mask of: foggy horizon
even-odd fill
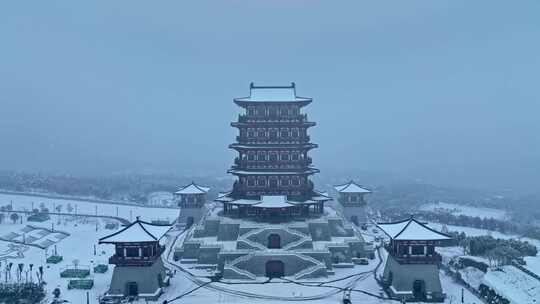
[[[202,1],[188,4],[173,2],[151,6],[131,1],[80,3],[51,1],[30,5],[17,2],[0,4],[2,47],[0,82],[0,131],[1,145],[0,170],[88,175],[107,175],[120,172],[196,174],[202,172],[225,175],[236,154],[227,146],[235,141],[236,130],[229,125],[241,111],[232,98],[248,96],[251,81],[259,85],[287,85],[295,81],[297,96],[312,97],[314,102],[302,110],[318,125],[309,130],[310,139],[320,147],[309,153],[321,175],[343,171],[385,175],[443,185],[534,192],[540,177],[540,95],[537,88],[540,46],[539,2],[506,3],[453,1],[392,3],[370,3],[350,1],[340,5],[330,2],[309,1],[233,2],[227,3]]]

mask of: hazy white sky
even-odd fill
[[[361,170],[394,173],[434,183],[517,188],[537,187],[540,176],[540,96],[538,83],[540,67],[540,1],[190,1],[121,1],[3,1],[0,7],[0,169],[88,174],[109,174],[113,172],[184,172],[203,171],[224,173],[232,161],[233,153],[226,148],[234,140],[235,132],[229,125],[239,111],[231,98],[247,95],[250,81],[260,84],[287,84],[295,80],[299,95],[314,97],[314,103],[306,109],[318,126],[311,130],[312,139],[321,146],[313,154],[315,164],[324,172],[349,167]]]

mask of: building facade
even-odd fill
[[[169,279],[162,261],[161,256],[165,248],[160,242],[164,235],[172,228],[171,226],[157,225],[152,224],[141,221],[137,217],[137,220],[119,231],[100,239],[98,244],[111,244],[115,246],[115,253],[109,260],[109,264],[115,264],[110,286],[107,295],[120,298],[129,297],[138,297],[153,300],[158,299],[162,292],[162,287],[168,284]]]
[[[207,201],[207,194],[210,189],[209,187],[199,185],[192,182],[192,183],[184,186],[174,193],[175,200],[180,208],[180,212],[178,220],[178,224],[188,227],[199,222],[205,210],[205,205]]]
[[[318,145],[311,143],[307,130],[316,124],[309,121],[302,109],[312,102],[311,98],[297,96],[295,83],[288,86],[257,86],[250,84],[250,96],[234,99],[235,104],[241,107],[243,111],[231,125],[239,130],[235,142],[229,146],[239,154],[228,172],[236,177],[231,190],[220,194],[216,200],[220,205],[209,212],[200,223],[190,230],[182,246],[176,249],[175,258],[184,263],[192,263],[209,268],[226,279],[253,280],[260,276],[275,277],[289,276],[299,279],[324,276],[333,272],[333,267],[354,267],[355,262],[367,255],[366,251],[373,250],[372,245],[365,242],[359,233],[332,208],[324,204],[332,199],[326,194],[316,190],[310,176],[320,171],[313,167],[309,151]]]
[[[334,188],[338,196],[337,200],[340,208],[346,218],[352,223],[358,226],[365,226],[368,221],[366,210],[367,208],[367,202],[365,198],[365,194],[370,194],[371,190],[359,185],[352,180],[347,183],[334,186]]]
[[[452,240],[450,236],[432,229],[425,224],[412,218],[406,220],[389,223],[378,224],[378,226],[390,239],[385,248],[388,254],[383,275],[383,281],[390,295],[407,301],[430,302],[444,302],[445,296],[443,292],[439,276],[439,266],[441,262],[441,257],[435,250],[436,246]]]

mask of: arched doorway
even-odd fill
[[[270,234],[268,238],[268,246],[266,246],[270,249],[277,249],[281,248],[281,240],[279,234]]]
[[[358,226],[358,217],[355,215],[354,215],[350,217],[350,221],[357,226]]]
[[[188,228],[192,226],[194,222],[194,217],[190,216],[191,217],[187,217],[186,222],[186,227]]]
[[[164,283],[163,285],[163,278],[161,272],[160,275],[159,273],[157,277],[158,285],[159,287],[163,287]]]
[[[391,270],[388,275],[387,282],[385,282],[389,285],[388,286],[392,285],[393,281],[393,273]]]
[[[138,284],[135,282],[129,282],[127,283],[126,284],[126,295],[129,296],[138,296]]]
[[[273,260],[275,261],[268,261],[266,264],[266,276],[269,278],[276,278],[283,277],[285,272],[284,271],[284,264],[283,262],[278,260]]]
[[[421,280],[415,280],[413,283],[413,295],[415,299],[422,300],[426,298],[425,283],[425,281]]]

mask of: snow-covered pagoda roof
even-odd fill
[[[352,180],[347,183],[339,185],[334,186],[335,190],[341,193],[371,193],[371,191],[359,185]]]
[[[137,220],[129,225],[118,231],[103,238],[99,239],[99,243],[128,243],[151,242],[155,242],[160,240],[172,227],[168,225],[157,225],[149,223],[142,221],[137,218]]]
[[[434,241],[451,240],[452,238],[448,235],[441,232],[435,230],[429,227],[425,224],[420,222],[413,218],[395,222],[387,223],[380,223],[376,225],[393,240],[422,241],[427,241],[431,240]]]
[[[263,208],[284,208],[293,206],[297,205],[308,204],[315,204],[331,200],[332,198],[328,196],[324,195],[325,193],[316,192],[318,195],[311,198],[307,200],[302,202],[298,201],[289,200],[286,195],[263,195],[258,199],[235,199],[231,197],[224,193],[222,196],[218,196],[215,201],[227,204],[240,205],[249,205],[254,207]]]
[[[261,208],[282,208],[294,206],[295,205],[289,202],[288,203],[287,196],[281,195],[263,195],[265,196],[261,196],[261,199],[259,203],[254,204],[254,206]]]
[[[185,186],[176,191],[175,194],[203,194],[207,193],[210,189],[211,188],[195,184],[193,181],[192,183]]]
[[[237,102],[301,102],[308,103],[313,100],[310,98],[296,96],[296,91],[294,82],[287,86],[257,86],[252,83],[250,85],[250,97],[235,98],[234,101]]]
[[[312,200],[317,201],[323,201],[332,200],[332,197],[326,192],[325,192],[314,190],[314,194],[315,192],[316,196],[312,197]]]

